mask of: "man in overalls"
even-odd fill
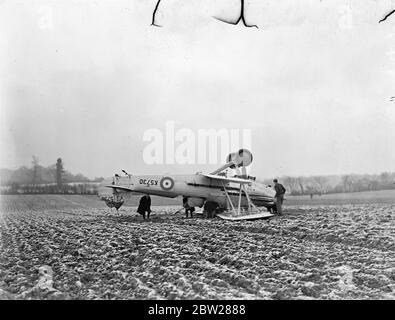
[[[278,215],[282,215],[282,206],[284,198],[284,193],[285,195],[286,190],[282,184],[278,183],[278,180],[276,179],[273,180],[274,184],[274,188],[276,192],[275,197],[275,201]]]

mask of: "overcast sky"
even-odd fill
[[[156,128],[164,132],[166,121],[175,121],[176,129],[188,128],[195,132],[199,129],[250,129],[252,134],[251,147],[255,160],[251,173],[263,178],[285,175],[304,175],[358,173],[376,173],[395,170],[395,101],[389,101],[395,94],[395,14],[379,24],[379,20],[395,6],[395,1],[246,0],[246,18],[249,23],[258,25],[259,29],[227,24],[212,18],[237,19],[239,0],[163,0],[156,19],[161,28],[150,26],[152,10],[156,1],[139,0],[119,1],[26,1],[0,1],[0,86],[1,120],[1,167],[15,168],[21,165],[30,165],[32,155],[37,155],[42,165],[52,164],[61,156],[66,169],[74,173],[83,173],[89,177],[108,176],[123,169],[135,174],[168,172],[183,173],[212,170],[217,165],[147,165],[141,156],[147,143],[142,140],[145,130]]]

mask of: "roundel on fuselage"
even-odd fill
[[[174,184],[174,180],[170,177],[163,177],[160,181],[160,185],[163,190],[171,190],[173,188]]]

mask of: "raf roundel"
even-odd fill
[[[160,185],[163,190],[169,190],[173,188],[174,184],[174,182],[172,178],[168,177],[163,177],[160,182]]]

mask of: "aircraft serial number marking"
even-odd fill
[[[158,180],[148,179],[140,179],[139,182],[140,184],[147,185],[158,185]]]

